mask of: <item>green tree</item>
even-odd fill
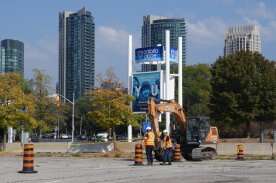
[[[4,133],[4,138],[6,138],[7,128],[12,127],[18,129],[23,129],[28,131],[36,127],[38,122],[33,118],[33,114],[35,109],[34,104],[34,99],[23,78],[19,75],[15,73],[7,73],[5,74],[0,74],[0,81],[1,85],[0,90],[0,127]],[[3,140],[6,142],[6,139]]]
[[[138,126],[138,122],[141,116],[133,114],[130,107],[130,103],[133,99],[133,97],[127,94],[123,89],[121,83],[110,67],[105,73],[104,77],[98,75],[98,81],[101,88],[95,89],[88,94],[89,100],[89,107],[91,111],[88,112],[89,119],[94,122],[100,127],[107,130],[112,128],[113,139],[116,140],[116,127],[123,125],[127,125],[130,124],[134,126]]]
[[[271,121],[275,120],[275,64],[267,60],[261,55],[257,53],[245,52],[241,52],[225,57],[219,57],[211,69],[212,76],[211,83],[212,89],[210,99],[211,118],[215,121],[220,128],[220,131],[226,134],[237,134],[241,132],[241,126],[244,125],[243,132],[244,136],[250,137],[250,127],[252,122],[263,121]]]
[[[208,65],[202,64],[196,64],[198,65],[193,65],[184,67],[183,70],[183,101],[184,107],[189,115],[193,116],[204,115],[208,116],[209,114],[209,109],[208,105],[210,92],[211,88],[210,82],[211,76],[210,68]]]
[[[76,129],[79,128],[79,132],[80,136],[84,131],[86,135],[88,134],[93,135],[93,131],[94,132],[99,128],[95,122],[91,121],[89,117],[88,116],[88,112],[92,111],[91,110],[91,108],[89,100],[90,100],[89,96],[83,96],[79,98],[76,103]]]
[[[183,90],[183,103],[185,111],[187,112],[189,116],[208,116],[209,114],[209,107],[208,105],[211,88],[210,82],[211,76],[210,66],[206,64],[196,64],[194,65],[184,66],[183,69],[183,86],[182,84]],[[171,64],[171,73],[177,74],[178,72],[178,65],[176,64]],[[176,78],[176,84],[175,95],[177,99],[178,97],[178,78]]]
[[[115,140],[116,136],[115,127],[121,125],[125,125],[130,124],[134,126],[137,126],[137,116],[132,113],[130,107],[130,102],[132,101],[132,97],[122,92],[122,90],[115,90],[105,89],[99,88],[101,89],[96,89],[91,92],[89,96],[90,96],[90,101],[91,111],[88,113],[91,120],[96,122],[100,127],[104,129],[108,129],[111,128],[113,133],[113,139]]]
[[[257,92],[256,92],[259,97],[258,99],[257,108],[258,108],[257,113],[254,120],[260,124],[260,142],[264,142],[264,124],[268,124],[272,125],[276,118],[276,67],[275,62],[270,62],[266,60],[265,64],[260,62],[256,63],[256,67],[257,71],[256,75],[258,76],[256,79],[257,84],[258,88]]]
[[[35,117],[38,123],[38,126],[36,130],[36,133],[41,135],[42,132],[48,131],[52,129],[56,125],[57,117],[57,110],[55,100],[54,98],[49,97],[49,91],[50,85],[49,87],[50,81],[50,77],[41,71],[42,70],[35,69],[33,71],[33,79],[31,80],[32,90],[35,100]]]
[[[61,102],[62,100],[63,99],[59,98],[59,105],[58,103],[56,112],[57,116],[57,125],[59,128],[59,135],[63,133],[67,134],[69,133],[68,130],[70,130],[72,127],[72,104],[68,102],[66,103]],[[75,122],[77,123],[77,119]],[[75,117],[77,117],[76,115]]]

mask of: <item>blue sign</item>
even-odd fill
[[[151,127],[151,122],[149,121],[143,121],[142,124],[142,132],[145,133],[146,133],[146,129],[147,127]]]
[[[177,62],[177,49],[175,48],[171,48],[170,51],[170,61],[175,62]]]
[[[150,62],[153,61],[162,61],[163,59],[163,47],[161,46],[157,47],[153,47],[141,48],[135,50],[135,59],[136,63]]]
[[[132,95],[133,95],[135,99],[132,103],[133,111],[136,112],[147,112],[147,104],[149,97],[153,97],[157,99],[158,100],[160,100],[160,84],[161,72],[145,72],[143,73],[137,73],[133,74],[132,83]]]
[[[135,59],[136,63],[153,62],[153,61],[158,62],[164,61],[164,50],[163,46],[159,46],[155,47],[139,48],[135,50]],[[177,60],[177,49],[175,48],[171,48],[170,51],[170,61],[176,62]]]

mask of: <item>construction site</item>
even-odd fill
[[[100,31],[109,31],[112,35],[118,34],[120,39],[126,39],[128,43],[128,58],[124,62],[126,83],[121,82],[111,70],[107,70],[105,76],[99,76],[96,86],[87,81],[77,84],[81,78],[92,79],[91,72],[95,72],[94,63],[89,65],[88,60],[96,57],[89,55],[84,59],[78,57],[93,50],[88,48],[80,49],[80,45],[86,43],[95,48],[95,38],[94,34],[82,43],[78,42],[83,34],[87,34],[87,27],[92,25],[91,13],[82,8],[78,13],[64,12],[59,14],[59,31],[72,27],[84,27],[84,30],[71,29],[68,36],[81,33],[77,37],[69,39],[66,32],[60,32],[59,47],[66,55],[60,56],[59,66],[66,67],[59,70],[59,78],[70,76],[68,80],[56,84],[56,92],[50,95],[47,86],[47,77],[39,70],[34,70],[34,79],[26,80],[16,73],[0,74],[0,183],[130,183],[230,183],[234,182],[245,183],[276,183],[276,170],[275,75],[275,62],[267,59],[257,52],[248,52],[249,43],[239,47],[246,49],[232,54],[218,57],[214,64],[202,64],[186,66],[186,30],[180,27],[185,25],[184,19],[175,19],[163,18],[156,20],[156,30],[162,29],[161,35],[150,31],[151,15],[143,17],[144,23],[148,21],[149,25],[143,25],[142,31],[149,37],[155,37],[160,42],[138,48],[133,48],[133,37],[126,31],[115,31],[103,26]],[[74,21],[88,23],[84,26],[72,25]],[[67,64],[67,56],[75,60]],[[71,44],[65,44],[64,39],[72,40]],[[245,30],[257,27],[245,26]],[[239,42],[247,39],[238,37]],[[80,68],[85,70],[85,74],[81,73]],[[182,31],[183,36],[175,34]],[[230,41],[230,46],[237,45]],[[78,65],[82,59],[85,63]],[[177,27],[171,27],[175,22]],[[235,33],[241,31],[239,27]],[[66,47],[74,49],[68,51]],[[231,50],[225,48],[225,52]],[[107,57],[113,57],[112,53]],[[87,21],[90,16],[91,22]]]
[[[276,154],[276,143],[258,143],[253,139],[228,139],[227,141],[219,138],[219,130],[214,126],[210,126],[207,118],[186,118],[181,106],[173,100],[163,100],[158,102],[151,97],[148,101],[148,114],[152,121],[152,130],[155,135],[154,142],[154,160],[152,164],[148,164],[146,156],[144,152],[147,145],[144,138],[134,139],[130,142],[116,141],[98,143],[80,142],[48,142],[26,143],[23,147],[21,143],[15,143],[7,144],[5,152],[0,153],[1,165],[0,170],[1,182],[7,182],[11,183],[22,182],[39,182],[43,183],[80,182],[114,182],[118,183],[137,182],[153,182],[164,183],[169,181],[177,183],[183,182],[200,182],[204,183],[214,182],[218,183],[223,182],[275,182],[276,178],[275,171],[276,166],[274,158]],[[168,166],[161,166],[160,162],[164,161],[163,158],[160,138],[161,134],[158,121],[159,113],[170,112],[175,114],[178,124],[178,129],[172,130],[171,135],[173,139],[172,165]]]

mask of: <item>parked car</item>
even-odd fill
[[[88,137],[85,135],[79,135],[77,138],[77,139],[82,140],[88,140]]]
[[[31,135],[31,137],[30,137],[32,142],[39,142],[39,140],[40,140],[38,135]]]
[[[98,133],[96,136],[97,141],[104,142],[108,142],[108,133],[106,132],[102,132],[104,133]]]
[[[60,137],[62,139],[69,139],[69,136],[66,134],[61,134]]]
[[[97,141],[97,137],[95,136],[90,136],[89,135],[88,140],[95,142]]]
[[[55,135],[55,133],[49,133],[47,134],[43,134],[42,137],[44,139],[54,139]]]
[[[124,141],[127,140],[128,137],[125,135],[117,135],[116,138],[116,140],[120,140]]]

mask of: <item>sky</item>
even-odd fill
[[[83,7],[90,11],[95,18],[96,34],[96,74],[103,73],[109,68],[112,67],[119,78],[126,84],[127,78],[128,40],[129,33],[133,35],[134,47],[141,47],[141,28],[144,15],[155,15],[184,18],[187,25],[187,58],[186,63],[189,65],[201,63],[212,64],[218,57],[223,55],[224,37],[224,33],[229,26],[244,24],[255,24],[259,26],[261,30],[262,48],[262,54],[269,59],[276,60],[276,1],[272,0],[161,0],[39,0],[6,0],[1,2],[0,11],[0,39],[16,39],[24,42],[25,46],[25,78],[32,78],[32,69],[37,68],[42,70],[51,77],[51,85],[54,86],[58,80],[58,13],[65,10],[70,11],[77,11]]]

